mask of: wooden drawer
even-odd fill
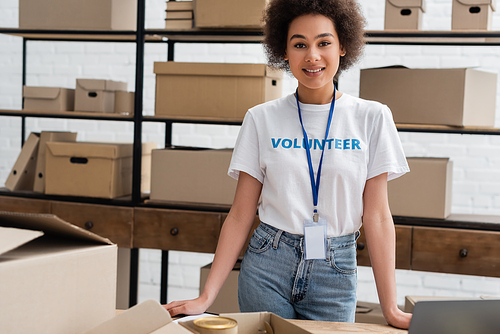
[[[120,247],[132,248],[132,233],[134,209],[127,207],[87,204],[63,202],[52,202],[51,207],[51,212],[62,219],[80,227],[84,228],[109,239]]]
[[[412,226],[397,225],[395,226],[396,238],[396,269],[410,269],[411,263],[412,239]],[[371,266],[366,239],[363,228],[363,226],[360,230],[361,234],[357,242],[357,257],[358,265],[363,266]]]
[[[135,248],[149,248],[167,250],[187,251],[209,253],[214,253],[215,251],[221,227],[221,213],[175,210],[147,208],[135,208],[133,244]]]
[[[50,201],[44,200],[32,199],[15,197],[5,196],[0,196],[0,211],[20,212],[29,213],[50,213]]]
[[[413,245],[412,270],[433,271],[447,273],[464,274],[500,277],[500,232],[493,232],[437,228],[414,227],[413,236]]]

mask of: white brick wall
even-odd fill
[[[449,156],[454,162],[452,213],[500,214],[500,137],[442,134],[400,133],[406,155],[411,156]],[[74,87],[76,78],[100,78],[127,81],[129,90],[134,89],[135,47],[130,43],[32,42],[28,42],[27,85],[40,85]],[[470,46],[466,47],[444,46],[392,46],[368,45],[363,59],[357,66],[341,77],[340,90],[358,96],[359,69],[364,68],[399,64],[411,67],[476,67],[500,74],[500,47]],[[480,277],[404,271],[397,270],[398,302],[402,304],[405,295],[414,294],[462,296],[500,295],[500,279]],[[133,127],[131,123],[27,118],[27,132],[45,130],[65,130],[78,131],[80,140],[131,141],[133,137]],[[265,62],[261,46],[256,44],[177,44],[175,51],[175,60],[193,62]],[[19,109],[21,105],[21,69],[22,43],[20,38],[0,34],[0,109]],[[169,286],[169,300],[195,297],[198,293],[199,268],[212,261],[213,255],[170,251]],[[219,147],[233,147],[239,126],[176,124],[173,128],[173,144]],[[21,123],[18,117],[0,117],[0,184],[3,184],[20,150]],[[160,269],[160,251],[143,249],[140,253],[140,301],[150,298],[159,299]],[[167,46],[163,44],[146,44],[145,64],[144,114],[152,116],[154,108],[154,86],[153,61],[166,61]],[[424,30],[449,30],[451,26],[451,0],[427,0],[427,11],[424,16]],[[384,0],[361,0],[370,31],[384,29]],[[358,278],[358,296],[361,301],[378,301],[371,268],[360,267]],[[18,27],[18,2],[14,0],[1,0],[0,5],[0,27]],[[146,28],[162,28],[165,5],[163,0],[147,0]],[[143,123],[143,140],[164,143],[164,124]],[[283,94],[291,93],[296,85],[294,79],[286,79]],[[494,13],[493,30],[500,30],[500,13]],[[496,127],[500,127],[500,103],[497,103]]]

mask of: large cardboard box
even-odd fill
[[[45,334],[80,334],[113,317],[115,313],[117,253],[117,247],[108,240],[64,221],[52,214],[33,214],[0,212],[0,332],[12,334],[36,333]]]
[[[410,172],[388,183],[388,195],[390,208],[393,215],[398,216],[406,216],[445,219],[450,215],[451,209],[452,193],[453,163],[447,158],[407,158],[408,163],[410,168]]]
[[[36,167],[36,161],[39,145],[40,134],[31,132],[24,144],[20,153],[13,167],[6,180],[5,185],[6,188],[12,191],[19,190],[33,190]]]
[[[452,30],[492,30],[492,22],[493,16],[492,12],[496,10],[496,0],[453,0],[452,7]]]
[[[75,105],[75,111],[109,113],[113,113],[115,110],[115,91],[127,91],[127,83],[118,81],[94,79],[77,79],[76,82]]]
[[[425,0],[386,0],[385,9],[385,23],[384,28],[387,30],[422,30],[423,13],[425,12]]]
[[[45,172],[46,150],[46,143],[55,141],[60,142],[75,142],[77,137],[77,133],[67,132],[60,132],[42,131],[40,134],[39,146],[38,151],[36,163],[36,170],[35,172],[33,190],[36,192],[45,193]]]
[[[83,1],[71,0],[19,0],[19,29],[45,29],[50,30],[54,29],[75,30],[135,30],[137,19],[137,0],[87,0]]]
[[[238,260],[227,278],[213,303],[206,311],[217,314],[224,313],[240,313],[238,299],[238,280],[241,264],[241,260]],[[200,285],[199,292],[202,293],[212,265],[211,263],[200,269]]]
[[[168,148],[152,151],[151,187],[150,200],[198,203],[232,205],[236,188],[237,181],[227,175],[233,149],[209,149],[187,148]]]
[[[263,11],[269,0],[197,0],[194,2],[195,26],[199,28],[252,28],[256,29],[262,27],[262,23]]]
[[[23,93],[24,103],[23,110],[48,111],[73,111],[74,107],[74,102],[75,90],[71,89],[55,87],[39,87],[23,86]]]
[[[411,69],[403,67],[386,67],[361,70],[360,85],[360,97],[365,99],[378,101],[389,106],[393,114],[395,123],[434,124],[440,125],[461,126],[494,127],[496,100],[497,74],[480,71],[470,68],[446,69]]]
[[[177,118],[194,118],[199,119],[222,118],[238,121],[242,120],[247,110],[255,105],[281,97],[282,91],[282,72],[273,70],[263,64],[194,63],[160,62],[155,62],[154,69],[156,76],[156,98],[155,115]]]
[[[113,198],[132,194],[132,183],[133,145],[122,143],[103,143],[81,142],[70,143],[58,142],[48,142],[46,154],[46,194],[90,197]],[[142,143],[143,159],[150,159],[150,151],[156,147],[156,143]],[[149,177],[147,164],[143,163],[146,167],[141,170],[145,173],[141,175],[146,183]]]

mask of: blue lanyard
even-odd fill
[[[313,216],[316,223],[318,219],[317,207],[321,172],[325,147],[327,142],[329,132],[335,104],[336,89],[334,88],[333,99],[331,103],[329,114],[328,121],[325,134],[325,139],[323,145],[322,150],[316,181],[315,180],[310,150],[308,137],[306,131],[304,127],[300,108],[299,104],[298,93],[298,89],[295,93],[299,117],[303,132],[308,163],[313,196],[314,212]]]

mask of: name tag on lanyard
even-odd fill
[[[323,259],[327,258],[327,223],[326,219],[320,218],[319,217],[318,222],[314,222],[313,219],[306,219],[304,222],[304,256],[306,260],[315,259]]]
[[[298,97],[298,89],[296,92],[296,98],[299,117],[303,132],[306,152],[308,163],[313,199],[314,210],[312,219],[306,219],[304,222],[304,257],[306,260],[317,259],[327,259],[327,223],[326,219],[320,217],[317,209],[319,192],[320,179],[324,153],[324,146],[323,146],[316,179],[315,180],[308,138],[306,131],[303,124]],[[332,117],[335,104],[336,89],[334,88],[333,98],[330,108],[327,126],[325,133],[325,144],[328,137]]]

